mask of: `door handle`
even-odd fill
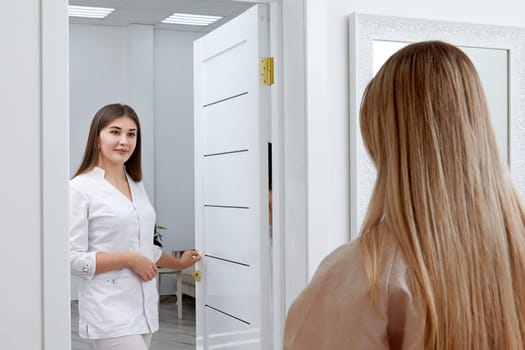
[[[194,279],[196,282],[200,282],[201,278],[201,272],[199,270],[195,270],[197,271],[192,272],[192,275]]]

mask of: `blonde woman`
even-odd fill
[[[284,348],[289,350],[386,349],[525,350],[525,211],[505,165],[499,156],[481,83],[473,64],[461,50],[444,42],[432,41],[409,45],[392,56],[368,85],[361,105],[360,124],[364,142],[377,170],[377,179],[368,211],[358,239],[339,248],[324,260],[310,283],[290,308],[285,329]]]

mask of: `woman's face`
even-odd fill
[[[100,131],[99,138],[99,154],[98,165],[103,167],[106,166],[123,165],[131,156],[136,147],[138,128],[134,121],[130,118],[125,116],[114,119],[104,128]]]

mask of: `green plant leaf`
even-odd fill
[[[162,230],[166,230],[167,228],[161,225],[155,224],[154,227],[154,236],[153,241],[154,245],[156,245],[160,247],[162,247],[162,245],[163,235],[158,231]]]

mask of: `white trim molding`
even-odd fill
[[[42,187],[42,270],[43,326],[43,350],[71,350],[70,329],[70,280],[67,225],[69,162],[69,130],[68,55],[68,27],[67,2],[60,0],[48,0],[41,4],[41,44],[42,52],[41,63],[42,127],[41,131]]]

